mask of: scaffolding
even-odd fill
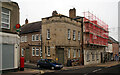
[[[91,44],[101,45],[108,46],[108,25],[105,23],[100,19],[93,14],[88,11],[89,12],[84,12],[84,24],[85,28],[84,32],[89,32],[89,36],[90,37],[86,38],[87,40],[89,38],[88,43]]]

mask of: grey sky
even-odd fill
[[[46,17],[51,16],[52,12],[52,11],[56,10],[59,13],[64,15],[69,16],[69,9],[73,8],[74,7],[75,7],[77,12],[77,16],[83,16],[83,12],[85,11],[89,11],[96,15],[98,17],[102,20],[107,24],[109,25],[110,33],[111,36],[117,40],[118,39],[118,35],[117,35],[118,33],[117,29],[118,25],[118,1],[120,0],[11,0],[14,1],[18,2],[20,9],[20,24],[22,25],[26,22],[24,22],[27,17],[30,23],[33,22],[38,21],[42,20],[40,19]]]

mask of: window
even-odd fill
[[[47,29],[47,39],[50,39],[50,29]]]
[[[32,35],[32,41],[36,40],[35,39],[35,37],[36,36]]]
[[[50,46],[48,46],[47,49],[47,56],[50,56]]]
[[[25,38],[25,42],[27,42],[27,36],[23,37]]]
[[[89,52],[87,52],[87,57],[86,58],[88,62],[89,60]]]
[[[80,48],[78,51],[78,57],[80,57]]]
[[[39,40],[39,36],[40,35],[36,34],[35,39],[37,42]]]
[[[68,39],[70,39],[70,29],[68,29]]]
[[[96,57],[97,61],[99,58],[98,57],[98,53],[96,53]]]
[[[76,55],[76,50],[74,48],[73,56],[75,59]]]
[[[36,56],[39,56],[39,49],[40,48],[36,47]]]
[[[68,58],[70,58],[70,48],[68,48]]]
[[[75,30],[73,30],[73,40],[75,40]]]
[[[95,57],[93,52],[92,55],[92,59],[94,62],[95,58],[94,60]]]
[[[36,48],[32,47],[32,56],[35,56],[35,49]]]
[[[42,39],[42,35],[40,33],[40,42]]]
[[[21,42],[24,42],[24,36],[21,36]]]
[[[11,29],[10,28],[10,10],[2,7],[1,18],[1,25],[2,23],[1,28]]]
[[[22,48],[21,51],[21,56],[24,56],[24,48]]]
[[[80,31],[78,31],[78,40],[80,40]]]
[[[42,56],[42,48],[40,46],[40,56]]]

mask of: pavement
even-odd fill
[[[26,63],[24,64],[28,66],[24,66],[27,68],[24,68],[24,71],[11,72],[11,75],[15,75],[20,74],[25,75],[23,74],[27,75],[27,74],[31,75],[29,74],[34,75],[38,75],[50,72],[60,71],[69,70],[76,70],[82,68],[95,66],[102,67],[109,67],[114,66],[120,64],[120,62],[116,61],[109,61],[111,62],[102,63],[94,65],[81,65],[77,66],[65,67],[67,66],[64,67],[60,70],[54,70],[42,69],[38,69],[36,65],[36,64]],[[1,74],[4,75],[8,75],[8,73],[4,73],[6,74]],[[31,67],[30,68],[30,66],[31,66]],[[9,73],[9,75],[10,75],[10,74]]]

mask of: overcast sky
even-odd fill
[[[74,8],[76,8],[76,15],[79,16],[83,16],[83,12],[85,11],[89,11],[96,15],[98,17],[102,20],[107,24],[109,25],[110,35],[111,36],[117,40],[118,38],[118,34],[117,36],[118,32],[117,30],[118,24],[118,1],[120,0],[11,0],[17,2],[19,4],[20,10],[20,23],[22,26],[25,22],[25,19],[28,18],[29,22],[29,23],[37,21],[41,21],[41,18],[48,17],[52,15],[52,11],[56,10],[59,13],[64,15],[69,16],[69,9]]]

